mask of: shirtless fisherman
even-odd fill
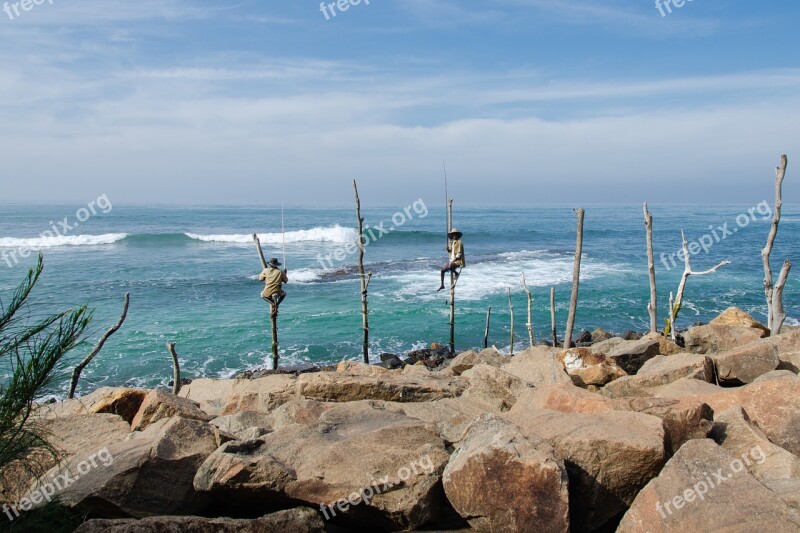
[[[286,295],[282,288],[283,283],[288,283],[287,269],[280,270],[281,263],[273,257],[259,276],[259,280],[265,282],[265,288],[260,295],[270,304],[273,314],[277,314],[278,307],[284,299]]]
[[[453,273],[457,282],[459,275],[459,269],[465,266],[464,248],[461,239],[463,234],[453,227],[448,235],[448,243],[447,250],[449,254],[449,261],[440,272],[441,276],[441,282],[438,291],[445,289],[444,280],[445,273],[449,272]]]

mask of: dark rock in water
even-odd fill
[[[384,353],[379,356],[381,363],[377,365],[388,369],[396,369],[403,368],[406,364],[395,354],[388,353]]]
[[[603,341],[608,340],[615,336],[611,333],[606,331],[601,328],[596,328],[591,334],[593,344],[594,343],[598,343]]]
[[[193,380],[189,378],[183,378],[182,376],[181,381],[181,385],[187,385],[191,384]],[[169,381],[168,386],[173,388],[174,384],[174,379]]]
[[[641,334],[631,330],[632,331],[627,331],[623,336],[624,340],[629,340],[627,341],[635,340],[639,340],[643,339]]]
[[[450,351],[448,346],[437,346],[439,347],[429,348],[414,351],[409,353],[404,364],[411,365],[421,361],[429,368],[435,368],[441,366],[447,359],[451,359],[455,356]]]
[[[593,341],[593,337],[591,332],[584,330],[578,335],[578,336],[575,340],[576,344],[580,345],[582,343],[592,343]]]
[[[335,367],[329,367],[321,368],[315,365],[307,363],[299,363],[294,365],[288,365],[284,367],[280,367],[276,370],[264,368],[259,368],[242,371],[235,375],[235,379],[247,379],[252,380],[268,376],[285,374],[298,375],[308,373],[320,372],[324,370],[328,370],[335,369]]]

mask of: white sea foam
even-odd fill
[[[329,227],[320,227],[304,230],[285,232],[285,242],[289,243],[302,242],[325,242],[340,243],[357,242],[357,230],[336,225]],[[205,242],[214,242],[236,244],[252,244],[252,234],[230,234],[202,235],[190,233],[185,234],[189,238]],[[279,244],[283,243],[283,237],[281,233],[266,233],[257,235],[262,244]]]
[[[92,235],[60,236],[27,238],[0,238],[0,248],[24,248],[36,250],[38,249],[65,246],[86,246],[105,245],[112,244],[121,240],[125,239],[128,235],[124,233],[110,233],[112,234]]]
[[[288,275],[290,283],[308,283],[316,281],[320,279],[320,271],[312,269],[297,269],[295,270],[290,270]],[[257,280],[259,276],[255,274],[248,276],[248,279]]]

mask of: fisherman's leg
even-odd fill
[[[277,300],[276,305],[280,305],[283,300],[285,299],[286,295],[285,291],[282,290],[277,293],[276,294]]]

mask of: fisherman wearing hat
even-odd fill
[[[453,227],[448,234],[448,243],[447,250],[449,254],[449,262],[441,271],[441,283],[438,291],[445,289],[444,280],[445,273],[452,272],[457,280],[459,276],[459,270],[465,266],[464,248],[461,239],[463,234]]]
[[[259,276],[259,280],[265,282],[265,287],[261,295],[272,307],[273,313],[277,313],[277,308],[284,299],[287,294],[282,289],[282,285],[288,282],[287,269],[280,270],[281,263],[273,257]]]

